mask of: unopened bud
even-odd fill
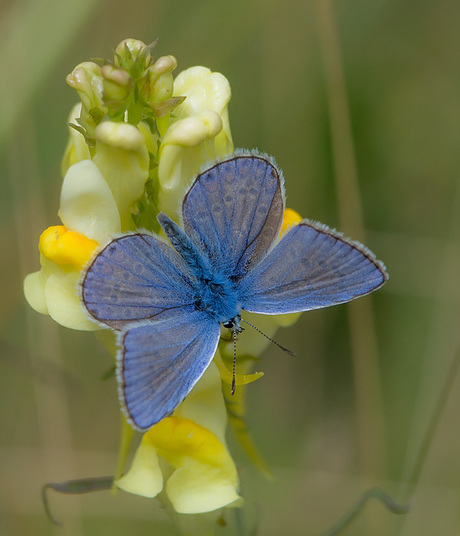
[[[155,45],[156,41],[150,45],[147,45],[140,40],[130,39],[126,39],[119,44],[116,48],[114,61],[115,65],[122,67],[130,73],[134,79],[138,79],[142,75],[143,71],[151,65],[153,61],[151,52]]]
[[[101,72],[103,79],[104,100],[106,104],[115,103],[120,104],[127,98],[131,91],[133,86],[133,82],[131,77],[125,69],[108,64],[106,64],[101,68]]]
[[[83,62],[76,67],[66,78],[67,83],[78,92],[83,105],[88,110],[95,108],[103,106],[103,80],[100,67],[95,62]]]

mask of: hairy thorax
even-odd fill
[[[197,288],[195,302],[197,309],[206,310],[220,322],[223,323],[232,319],[240,313],[240,307],[237,301],[236,293],[233,282],[223,275],[215,274],[207,278],[201,278]]]

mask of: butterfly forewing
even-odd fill
[[[282,222],[284,207],[284,196],[282,178],[276,168],[269,160],[255,154],[249,154],[235,157],[217,164],[199,175],[184,199],[183,208],[183,216],[185,231],[205,252],[215,267],[235,278],[240,277],[265,256],[278,233]]]
[[[184,260],[169,246],[154,236],[143,234],[132,234],[115,239],[104,248],[91,263],[82,282],[82,298],[87,309],[94,318],[116,329],[121,329],[129,322],[153,318],[170,310],[193,302],[193,276]]]
[[[148,428],[172,412],[175,408],[186,396],[207,368],[214,356],[219,338],[220,330],[219,323],[208,316],[205,312],[194,311],[192,306],[176,309],[176,314],[165,321],[140,323],[122,335],[122,350],[119,357],[119,376],[120,396],[128,416],[135,426],[141,429]]]
[[[346,302],[375,290],[385,282],[388,277],[383,264],[376,260],[373,254],[360,244],[344,238],[339,234],[322,225],[304,220],[294,227],[269,254],[250,272],[243,278],[238,287],[238,293],[242,308],[248,311],[267,314],[279,314],[304,311],[333,305]]]

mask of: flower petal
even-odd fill
[[[238,483],[238,479],[236,469],[232,459],[226,448],[212,432],[191,420],[173,416],[165,418],[147,432],[151,442],[156,446],[157,452],[171,464],[176,469],[169,479],[166,485],[166,492],[176,511],[180,513],[198,513],[211,511],[228,505],[240,499],[236,491]]]
[[[80,271],[72,271],[67,273],[62,270],[58,270],[50,275],[47,280],[44,291],[49,314],[56,322],[66,327],[77,330],[88,331],[100,330],[101,328],[96,322],[92,321],[84,310],[81,302],[77,285],[80,278]]]
[[[163,488],[163,477],[159,466],[159,462],[156,449],[151,443],[147,434],[145,434],[139,447],[136,452],[129,471],[119,479],[115,481],[116,486],[127,492],[151,498],[156,496]]]
[[[120,214],[122,231],[134,228],[130,210],[135,201],[139,199],[144,191],[144,186],[149,174],[149,156],[144,137],[135,126],[129,124],[106,121],[96,127],[96,153],[93,159],[109,186],[117,205]]]
[[[295,210],[288,208],[284,210],[282,226],[280,233],[280,237],[284,236],[292,227],[296,225],[301,221],[301,217]]]
[[[45,296],[45,291],[46,277],[42,270],[35,272],[27,275],[24,280],[24,294],[27,301],[34,310],[42,314],[49,314]]]
[[[216,363],[212,362],[193,389],[182,403],[176,409],[174,413],[175,416],[194,421],[210,431],[225,445],[225,433],[227,422],[227,413],[224,401],[222,396],[221,379]]]
[[[90,239],[83,235],[74,231],[70,231],[64,226],[52,226],[45,230],[41,235],[39,241],[39,248],[42,255],[56,264],[60,266],[70,266],[75,269],[81,270],[91,257],[98,244],[95,240]]]
[[[205,110],[214,110],[220,115],[227,106],[231,97],[231,89],[228,80],[221,73],[213,72],[209,69],[202,66],[195,66],[181,72],[176,78],[174,82],[174,96],[186,96],[185,101],[175,109],[175,114],[178,118],[193,116]]]
[[[104,245],[113,234],[119,233],[121,229],[119,212],[112,193],[97,166],[91,160],[84,160],[70,167],[64,179],[62,187],[59,215],[66,228],[77,232],[97,241],[100,245]]]
[[[219,468],[204,464],[195,463],[191,461],[183,467],[177,469],[169,479],[166,486],[167,495],[177,512],[187,514],[200,513],[212,511],[232,504],[240,501],[241,497],[236,492],[236,481]]]
[[[228,114],[228,104],[231,98],[231,89],[228,80],[220,73],[210,71],[209,69],[201,66],[195,66],[180,73],[175,80],[174,85],[174,95],[178,96],[181,95],[186,96],[184,102],[176,108],[174,112],[176,117],[180,118],[192,116],[206,110],[211,110],[216,112],[220,117],[222,121],[222,129],[216,137],[214,143],[216,152],[218,156],[222,157],[233,152],[233,145]]]

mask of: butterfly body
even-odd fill
[[[182,229],[165,214],[160,213],[158,217],[159,222],[171,243],[188,265],[194,279],[194,299],[193,303],[196,310],[203,311],[216,321],[220,323],[226,323],[235,318],[240,312],[241,308],[237,300],[237,294],[234,282],[221,270],[212,265],[210,261],[195,245]]]
[[[149,234],[130,234],[114,239],[90,262],[82,281],[82,300],[89,314],[99,322],[120,332],[117,374],[121,401],[129,420],[139,429],[146,429],[173,411],[198,381],[214,357],[222,326],[240,333],[241,310],[271,315],[303,311],[343,303],[368,293],[382,285],[388,277],[384,267],[365,247],[320,224],[303,220],[278,241],[284,210],[284,188],[282,175],[270,159],[255,153],[241,153],[207,169],[198,176],[185,196],[182,207],[183,229],[162,212],[157,217],[170,245],[158,236]]]

